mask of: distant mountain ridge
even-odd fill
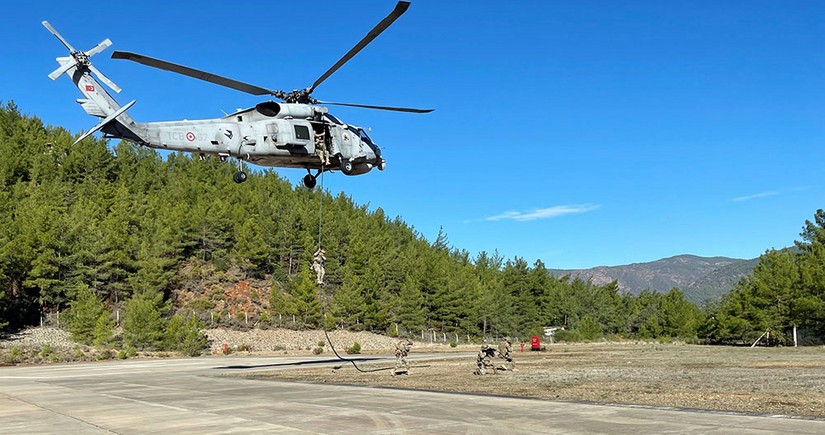
[[[558,277],[569,275],[573,278],[580,278],[584,280],[591,280],[594,284],[601,285],[617,280],[620,290],[636,295],[647,289],[664,293],[675,287],[683,291],[687,299],[697,304],[702,304],[728,293],[741,278],[749,275],[758,263],[758,259],[739,259],[724,257],[703,257],[685,254],[649,262],[615,266],[601,266],[588,269],[549,269],[550,273]]]

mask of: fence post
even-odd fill
[[[795,324],[793,327],[793,328],[794,347],[798,347],[797,332],[797,327]]]

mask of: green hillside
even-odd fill
[[[0,328],[21,328],[62,311],[75,324],[84,319],[86,334],[108,331],[116,317],[111,313],[123,311],[124,340],[149,348],[164,340],[168,345],[195,328],[194,318],[214,326],[366,329],[378,333],[474,337],[539,335],[545,326],[565,327],[558,339],[585,340],[613,337],[696,339],[697,328],[707,323],[702,313],[676,288],[665,294],[644,291],[637,295],[621,292],[616,282],[599,283],[552,275],[539,260],[531,265],[521,258],[505,259],[496,254],[482,253],[473,258],[465,251],[449,246],[446,233],[430,243],[399,217],[386,216],[380,207],[372,210],[343,194],[332,197],[328,193],[292,186],[273,171],[251,172],[246,184],[233,183],[234,164],[173,154],[164,159],[153,151],[123,142],[110,144],[91,138],[73,146],[74,135],[62,128],[45,126],[38,118],[22,114],[12,102],[0,108]],[[319,206],[323,200],[322,240],[326,255],[326,283],[320,292],[310,267],[319,236]],[[156,330],[140,336],[127,334],[130,325]]]

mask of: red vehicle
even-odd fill
[[[541,350],[540,337],[538,336],[532,336],[531,339],[531,351],[539,351]]]

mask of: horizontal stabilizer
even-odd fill
[[[107,124],[114,120],[135,104],[136,100],[134,100],[120,108],[110,115],[105,118],[91,129],[85,133],[73,143],[76,144],[102,128]]]

